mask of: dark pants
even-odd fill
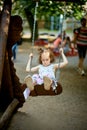
[[[83,46],[77,45],[78,52],[79,56],[79,58],[85,58],[86,57],[87,47],[87,46]]]

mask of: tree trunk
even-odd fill
[[[5,0],[4,3],[3,10],[1,14],[0,27],[0,90],[1,88],[1,83],[3,70],[4,62],[5,53],[7,41],[8,33],[9,25],[10,21],[10,17],[11,7],[12,4],[11,0],[7,0],[9,1]]]
[[[31,40],[33,38],[33,34],[34,22],[34,18],[33,14],[28,10],[30,9],[25,9],[25,13],[30,27],[31,35]],[[38,37],[38,25],[36,20],[35,28],[34,39],[36,40]]]
[[[23,93],[21,89],[22,84],[19,81],[19,79],[17,75],[16,74],[16,69],[14,68],[14,64],[11,59],[12,57],[12,45],[16,43],[16,42],[20,40],[21,37],[20,34],[22,31],[22,21],[21,17],[16,15],[17,16],[12,17],[12,15],[10,18],[11,6],[11,0],[5,0],[4,3],[3,9],[1,13],[2,16],[0,21],[1,21],[0,28],[1,26],[0,31],[0,109],[5,110],[10,103],[14,98],[17,98],[19,102],[19,106],[18,107],[24,106],[23,105],[23,104],[25,101]]]

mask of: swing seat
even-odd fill
[[[34,45],[37,46],[43,46],[48,45],[48,40],[46,39],[39,39],[35,41]]]
[[[53,96],[58,95],[62,93],[62,87],[60,83],[57,83],[56,94],[55,91],[52,90],[52,86],[50,89],[51,90],[45,90],[44,88],[44,84],[40,85],[36,85],[35,84],[34,89],[35,90],[31,91],[30,96],[46,96],[44,95]]]

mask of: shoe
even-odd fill
[[[32,78],[30,75],[29,75],[25,77],[24,81],[27,86],[28,87],[30,91],[34,90],[34,86]]]
[[[49,77],[45,76],[43,77],[44,83],[44,89],[46,90],[50,90],[52,83],[52,81]]]
[[[84,76],[85,74],[84,70],[81,71],[81,76]]]
[[[29,97],[30,93],[30,92],[29,88],[26,88],[23,93],[25,100]]]
[[[81,76],[84,76],[85,75],[85,71],[83,70],[80,69],[82,68],[77,68],[77,70]]]

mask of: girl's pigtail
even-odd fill
[[[44,50],[41,48],[38,49],[39,54],[43,53]]]

